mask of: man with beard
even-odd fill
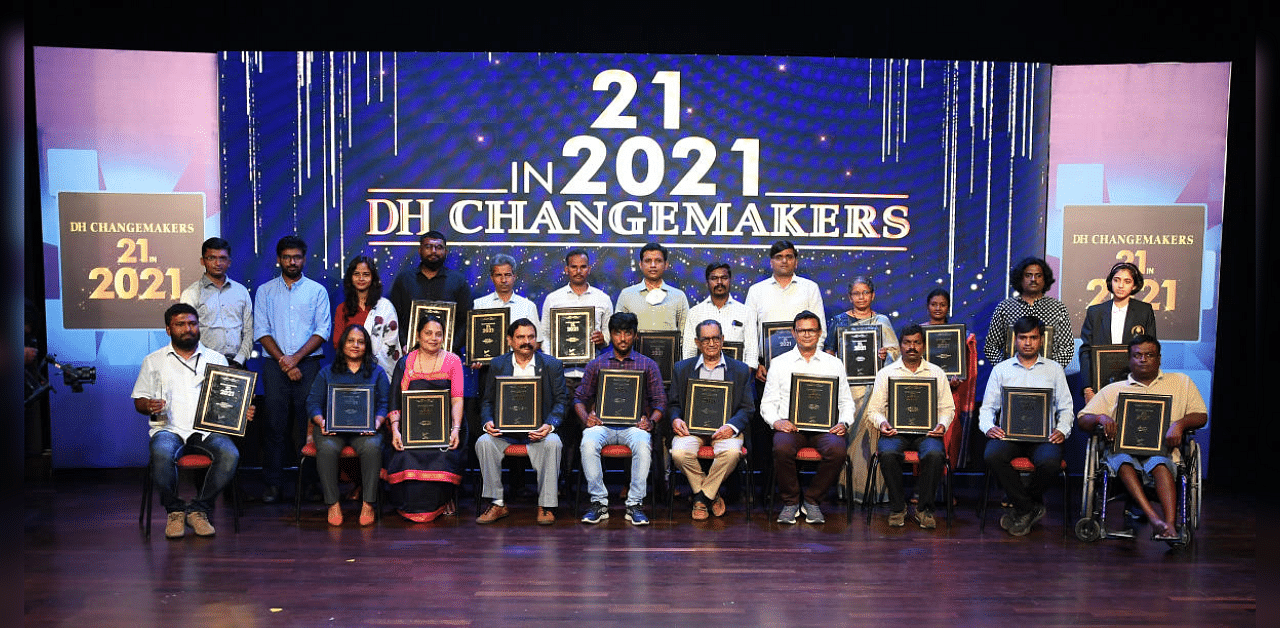
[[[231,366],[243,369],[253,347],[252,302],[248,291],[243,285],[229,278],[226,272],[231,263],[231,245],[224,238],[212,237],[203,242],[200,262],[206,272],[181,293],[181,301],[197,309],[203,326],[202,343],[223,355]]]
[[[818,339],[818,347],[823,346],[826,335],[825,311],[820,288],[815,282],[796,274],[798,263],[798,252],[794,244],[787,240],[779,240],[772,245],[769,252],[772,275],[752,285],[748,291],[745,304],[756,311],[758,323],[792,321],[799,312],[808,311],[819,316],[821,334]],[[757,381],[766,382],[767,368],[764,364],[764,360],[760,358],[756,375]]]
[[[539,507],[536,520],[539,525],[552,525],[555,520],[554,510],[558,504],[558,481],[562,443],[555,431],[560,424],[566,411],[568,397],[561,363],[553,357],[537,351],[537,329],[529,318],[520,318],[508,326],[507,335],[512,351],[493,359],[485,379],[485,390],[481,410],[484,434],[477,440],[475,447],[482,475],[483,487],[481,497],[492,500],[490,505],[477,519],[477,523],[487,524],[509,515],[503,497],[501,465],[507,446],[511,444],[525,444],[530,463],[537,475]],[[538,378],[541,427],[524,435],[505,435],[495,427],[498,378],[513,377]]]
[[[695,341],[697,327],[707,320],[714,320],[720,323],[724,343],[743,343],[740,360],[754,369],[758,362],[758,341],[759,332],[755,310],[734,299],[730,293],[732,277],[729,263],[709,263],[704,274],[710,296],[689,310],[683,330],[682,351],[685,360],[699,353],[700,346]]]
[[[595,311],[595,328],[591,332],[590,340],[597,350],[603,349],[609,342],[605,334],[606,327],[613,313],[613,303],[608,294],[598,288],[591,286],[588,281],[591,273],[591,261],[587,252],[581,248],[573,248],[566,253],[564,271],[569,283],[545,296],[541,312],[541,320],[545,326],[551,321],[551,310],[556,308],[577,307],[593,307]],[[567,377],[581,378],[583,370],[579,367],[572,367],[566,373]]]
[[[444,348],[462,357],[465,344],[465,328],[467,316],[473,305],[472,292],[463,273],[444,266],[447,255],[447,242],[443,234],[433,230],[421,236],[419,250],[420,263],[399,273],[395,279],[390,294],[390,299],[401,322],[400,329],[401,342],[407,351],[412,348],[408,329],[411,322],[412,304],[413,300],[425,300],[451,302],[455,304],[452,346]]]
[[[168,513],[164,536],[171,539],[183,538],[186,526],[191,526],[198,536],[213,536],[216,529],[208,522],[217,494],[232,480],[238,464],[239,452],[229,436],[194,430],[193,425],[207,364],[227,365],[225,357],[201,344],[198,314],[193,306],[179,302],[167,309],[164,315],[166,331],[172,342],[145,357],[131,394],[136,412],[150,416],[150,457],[153,482],[160,492],[161,502]],[[186,503],[178,497],[176,459],[191,452],[209,456],[213,462],[195,499]],[[252,405],[249,410],[250,421],[254,413]]]
[[[1047,328],[1052,328],[1052,334],[1046,333],[1045,355],[1065,368],[1071,363],[1074,345],[1067,308],[1060,300],[1047,296],[1047,291],[1055,282],[1053,271],[1044,259],[1028,256],[1012,268],[1009,277],[1010,289],[1018,295],[1008,297],[995,307],[984,344],[984,354],[990,364],[997,364],[1011,356],[1009,350],[1010,328],[1017,319],[1026,316],[1033,316],[1042,321]]]
[[[946,373],[939,367],[923,359],[924,333],[920,325],[912,324],[903,328],[899,336],[901,358],[881,369],[877,375],[866,415],[872,427],[881,431],[877,449],[890,502],[889,527],[901,527],[905,525],[906,507],[902,468],[905,452],[910,449],[916,449],[920,460],[918,489],[919,501],[913,516],[923,529],[936,528],[934,513],[936,488],[942,477],[945,449],[942,438],[954,417],[954,401],[951,394]],[[904,435],[893,428],[888,417],[889,378],[930,378],[936,380],[937,423],[928,433]]]
[[[265,503],[274,503],[279,499],[284,482],[283,471],[285,458],[301,447],[309,418],[306,411],[306,399],[320,365],[321,357],[332,326],[330,302],[326,288],[302,275],[306,259],[307,245],[301,238],[290,234],[277,242],[277,254],[281,275],[264,284],[256,291],[254,309],[254,330],[258,340],[266,354],[262,371],[268,419],[263,434],[263,473],[266,486],[262,498]],[[286,437],[293,433],[296,443]]]

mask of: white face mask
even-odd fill
[[[646,296],[646,302],[651,305],[659,305],[665,300],[666,292],[664,289],[658,288],[649,291]]]

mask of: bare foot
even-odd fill
[[[1179,538],[1173,527],[1161,520],[1154,518],[1151,522],[1153,533],[1153,540],[1163,541],[1166,540],[1175,540]]]
[[[332,526],[341,526],[343,522],[343,515],[341,509],[340,503],[336,502],[329,506],[327,515],[328,523]]]
[[[367,526],[373,524],[375,520],[375,511],[372,504],[368,502],[363,502],[362,509],[359,518],[359,524],[362,526]]]

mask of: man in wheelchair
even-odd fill
[[[1141,457],[1112,452],[1109,448],[1101,455],[1111,474],[1119,477],[1133,500],[1139,505],[1151,524],[1154,540],[1171,541],[1179,539],[1181,534],[1169,522],[1175,521],[1176,498],[1174,477],[1175,469],[1171,455],[1182,443],[1185,432],[1203,427],[1207,422],[1207,408],[1196,386],[1189,377],[1181,373],[1161,372],[1161,345],[1155,338],[1144,334],[1135,336],[1128,344],[1130,373],[1128,379],[1107,385],[1080,411],[1077,420],[1079,427],[1088,433],[1100,428],[1105,439],[1110,442],[1116,439],[1117,425],[1114,419],[1119,395],[1124,392],[1172,396],[1170,427],[1164,435],[1164,454]],[[1157,513],[1145,494],[1143,486],[1153,482],[1163,513]]]

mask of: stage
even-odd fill
[[[616,496],[609,520],[597,526],[581,525],[565,500],[554,527],[537,527],[531,499],[509,499],[513,515],[487,527],[474,524],[474,503],[466,496],[458,515],[429,524],[410,524],[389,511],[380,524],[359,529],[353,504],[347,504],[347,525],[332,530],[324,521],[322,504],[304,502],[301,526],[293,523],[293,503],[245,503],[240,533],[234,533],[230,508],[221,500],[212,521],[219,530],[215,538],[164,539],[164,513],[157,501],[150,541],[137,528],[141,469],[58,471],[51,480],[27,479],[25,491],[25,618],[27,626],[161,627],[184,626],[656,626],[820,626],[917,625],[988,626],[1253,626],[1256,620],[1255,505],[1252,499],[1220,495],[1207,486],[1202,523],[1191,546],[1179,549],[1148,540],[1149,527],[1138,527],[1138,539],[1085,543],[1063,533],[1059,491],[1049,493],[1047,517],[1026,537],[1012,538],[999,528],[995,503],[984,534],[978,531],[976,476],[958,478],[955,527],[889,529],[881,508],[869,528],[858,515],[849,526],[835,503],[824,503],[828,524],[783,526],[757,508],[748,524],[740,503],[731,501],[726,517],[695,523],[679,498],[673,520],[663,508],[649,511],[653,525],[637,529],[626,522]],[[1080,484],[1073,482],[1073,510]],[[1114,504],[1112,526],[1121,519]]]

